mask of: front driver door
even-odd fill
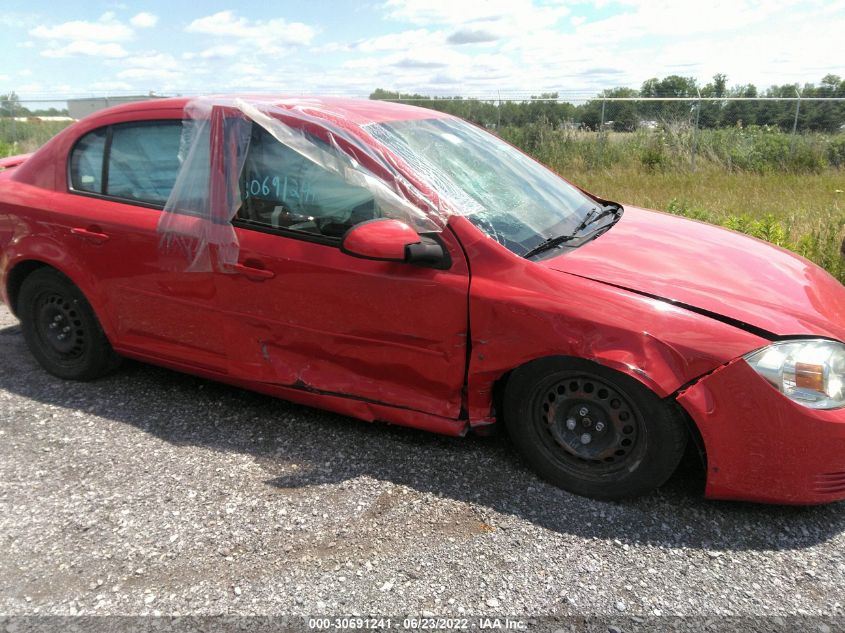
[[[452,260],[447,270],[359,259],[340,252],[341,235],[354,224],[379,217],[382,211],[369,190],[348,183],[276,140],[255,123],[240,181],[243,203],[234,223],[240,244],[240,257],[234,273],[218,275],[219,298],[228,309],[230,372],[250,379],[319,392],[367,400],[452,418],[459,418],[466,361],[468,270],[461,248],[448,230],[439,235]],[[325,145],[327,151],[341,151]]]

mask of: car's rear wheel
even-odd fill
[[[505,422],[512,440],[536,472],[553,483],[575,494],[602,499],[619,499],[642,495],[660,486],[672,475],[684,453],[688,434],[681,418],[653,393],[630,377],[593,363],[578,359],[551,358],[533,362],[514,371],[507,384],[504,396]]]
[[[36,360],[50,373],[60,378],[74,380],[91,380],[107,374],[119,364],[119,358],[112,349],[90,305],[81,292],[68,278],[52,268],[41,268],[30,274],[24,281],[18,296],[17,306],[25,342]]]

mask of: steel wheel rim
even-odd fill
[[[35,312],[36,330],[42,350],[58,361],[72,361],[81,357],[84,353],[87,339],[80,312],[74,300],[55,292],[43,293],[36,301]]]
[[[583,372],[567,372],[555,375],[539,385],[535,393],[533,413],[535,428],[545,451],[560,467],[578,477],[590,479],[602,479],[622,471],[627,472],[643,458],[646,431],[641,413],[624,391],[598,376]]]

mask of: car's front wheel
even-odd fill
[[[26,344],[37,361],[50,373],[60,378],[74,380],[91,380],[106,374],[115,368],[119,362],[119,358],[112,349],[90,305],[81,292],[69,279],[54,269],[45,267],[34,271],[25,279],[18,295],[17,310]]]
[[[644,494],[663,484],[672,474],[683,456],[688,434],[679,416],[653,393],[630,377],[591,362],[579,359],[550,358],[536,361],[514,371],[507,383],[504,396],[504,416],[509,435],[528,462],[542,477],[573,493],[600,499],[621,499]]]

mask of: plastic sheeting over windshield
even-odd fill
[[[598,206],[594,200],[550,170],[499,138],[470,123],[453,117],[418,120],[404,120],[369,125],[364,128],[378,141],[398,156],[439,193],[443,211],[464,215],[483,232],[517,254],[523,255],[550,237],[570,233],[579,225],[588,211]]]
[[[238,262],[238,238],[232,222],[251,192],[243,189],[241,177],[248,154],[254,126],[259,126],[313,167],[299,170],[297,185],[298,199],[295,211],[301,214],[308,195],[315,198],[328,180],[339,181],[369,192],[371,205],[379,216],[403,220],[419,232],[441,231],[450,212],[425,183],[412,181],[404,175],[401,158],[381,149],[361,126],[350,122],[317,100],[290,101],[211,97],[192,100],[186,105],[179,152],[179,171],[158,225],[162,248],[174,266],[197,272],[227,271]],[[257,179],[258,191],[278,189],[289,175],[269,173]],[[283,200],[276,200],[278,209],[270,214],[275,217],[287,212]],[[351,205],[361,207],[360,196],[352,196]],[[286,227],[295,230],[308,222]],[[330,206],[337,209],[336,193]]]

